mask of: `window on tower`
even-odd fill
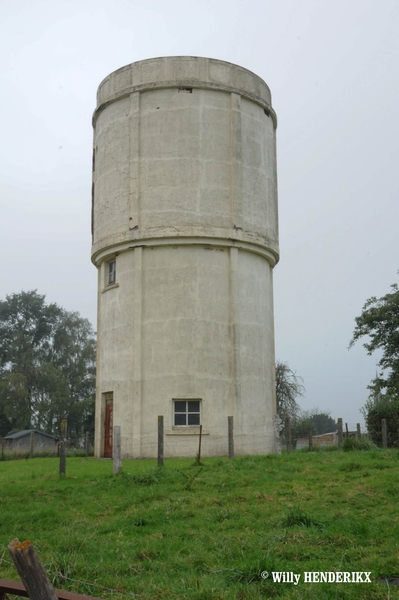
[[[174,426],[200,426],[200,400],[174,400]]]
[[[116,280],[116,260],[115,260],[108,262],[108,273],[107,284],[110,285],[115,284]]]

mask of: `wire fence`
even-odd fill
[[[52,436],[45,436],[39,432],[35,431],[31,431],[16,439],[11,436],[6,436],[6,438],[0,438],[0,461],[8,460],[47,457],[55,457],[60,456],[60,446],[61,440]],[[94,435],[87,432],[78,441],[68,439],[64,440],[65,451],[67,456],[94,456]]]
[[[175,458],[182,456],[211,456],[229,456],[250,454],[259,455],[282,451],[300,450],[306,447],[310,450],[334,446],[341,447],[346,439],[362,440],[369,439],[377,446],[386,447],[399,447],[399,432],[395,429],[397,424],[384,419],[376,425],[374,432],[367,431],[366,426],[338,419],[337,430],[320,434],[312,432],[305,436],[294,436],[291,432],[291,428],[286,425],[280,434],[281,425],[277,424],[274,431],[264,425],[251,429],[247,426],[245,431],[241,421],[235,431],[232,417],[223,417],[209,426],[186,429],[173,427],[169,423],[166,429],[162,428],[162,459]],[[63,440],[43,441],[40,432],[28,432],[24,438],[16,441],[0,438],[0,461],[27,458],[52,457],[60,456],[61,447],[66,457],[74,457],[95,456],[95,436],[88,432],[77,441]],[[126,427],[120,426],[121,458],[159,458],[159,439],[158,422],[155,418],[153,430],[142,433],[126,433]]]

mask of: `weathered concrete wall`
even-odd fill
[[[121,426],[123,456],[156,456],[157,414],[165,415],[165,456],[195,455],[198,445],[198,426],[173,427],[173,399],[200,399],[204,455],[227,454],[227,416],[234,415],[235,449],[237,454],[274,452],[273,418],[275,407],[272,269],[278,258],[277,199],[275,141],[276,118],[270,104],[270,93],[265,83],[254,74],[235,65],[210,59],[187,57],[171,57],[134,63],[110,75],[99,87],[98,106],[94,114],[94,195],[92,260],[99,270],[98,313],[98,355],[95,453],[101,457],[104,445],[104,393],[114,392],[114,423]],[[107,262],[116,259],[116,283],[107,286]]]

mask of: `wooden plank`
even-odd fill
[[[2,594],[11,594],[16,595],[22,597],[29,598],[28,592],[26,590],[23,584],[24,583],[1,579],[0,580],[0,599],[2,598]],[[102,600],[101,598],[85,595],[78,594],[73,592],[55,589],[56,597],[57,595],[58,600]]]
[[[0,600],[7,600],[8,598],[8,597],[5,591],[2,591],[0,587]]]

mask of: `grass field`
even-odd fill
[[[289,455],[227,459],[203,459],[203,467],[196,466],[193,459],[168,459],[162,469],[157,469],[155,461],[124,461],[122,474],[113,477],[111,461],[88,458],[68,458],[66,477],[59,478],[57,459],[49,458],[0,462],[0,578],[19,580],[6,547],[14,537],[31,540],[55,586],[104,598],[181,599],[202,600],[280,598],[305,599],[399,599],[399,588],[382,583],[304,583],[304,572],[315,571],[371,572],[371,579],[399,577],[399,527],[398,522],[399,452],[383,450],[345,452],[339,451],[297,452]],[[273,582],[271,572],[291,572],[302,575],[298,584]],[[261,577],[263,570],[271,574],[266,580]],[[84,581],[104,587],[89,587]]]

